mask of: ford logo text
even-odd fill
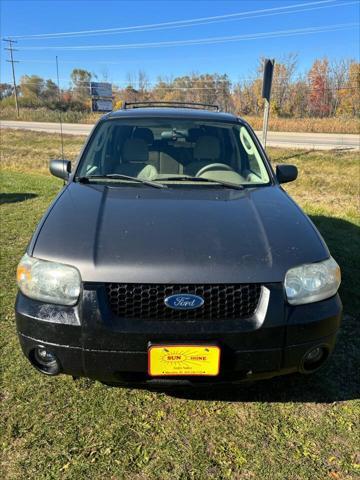
[[[188,310],[195,309],[201,307],[204,303],[204,299],[200,296],[189,294],[175,294],[165,298],[164,302],[167,307],[177,310]]]

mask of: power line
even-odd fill
[[[13,43],[17,43],[17,42],[11,39],[3,39],[3,41],[7,42],[8,46],[5,50],[9,51],[10,55],[10,59],[5,61],[11,63],[12,69],[13,84],[14,88],[15,99],[15,103],[17,115],[18,118],[19,116],[19,109],[17,93],[17,87],[16,83],[15,70],[14,63],[18,63],[13,57],[13,51],[17,51],[17,50],[13,48]]]
[[[218,44],[222,43],[253,40],[268,38],[276,38],[300,35],[309,35],[315,33],[319,33],[349,29],[360,26],[358,22],[352,23],[336,24],[327,26],[311,27],[296,29],[282,30],[267,32],[261,32],[250,34],[237,35],[218,37],[212,37],[197,39],[154,42],[126,44],[89,45],[75,46],[42,46],[22,47],[21,51],[30,50],[61,50],[65,51],[98,50],[136,49],[143,48],[155,48],[198,45]]]
[[[190,26],[196,26],[202,23],[212,23],[236,19],[254,14],[258,14],[276,12],[285,13],[300,7],[322,6],[325,4],[332,4],[328,6],[340,6],[341,4],[335,4],[335,0],[319,0],[317,1],[264,9],[214,16],[204,17],[182,20],[177,20],[165,22],[149,24],[145,24],[126,27],[119,27],[103,29],[87,30],[67,32],[55,32],[39,34],[25,35],[12,35],[11,38],[32,39],[60,38],[64,37],[69,38],[77,36],[86,36],[104,34],[124,33],[129,32],[151,31],[159,29],[172,28]],[[359,3],[357,2],[349,2],[346,4]]]
[[[128,27],[88,31],[73,32],[69,32],[23,36],[12,36],[12,38],[20,38],[24,40],[30,39],[37,40],[51,40],[65,38],[82,38],[92,36],[114,35],[128,33],[151,32],[155,31],[196,26],[213,24],[223,22],[248,20],[250,19],[281,15],[285,15],[324,9],[341,7],[359,4],[359,0],[337,3],[331,3],[336,0],[328,0],[321,2],[314,2],[306,4],[301,4],[284,7],[276,7],[272,9],[267,9],[244,12],[216,17],[206,17],[203,19],[193,20],[194,23],[181,23],[187,21],[178,21],[179,23],[170,25],[166,24],[154,24],[154,26],[144,26]],[[286,8],[290,8],[295,10],[283,10]],[[312,5],[317,5],[310,8],[307,8]],[[299,9],[295,7],[305,7]]]

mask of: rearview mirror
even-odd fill
[[[280,184],[281,183],[285,183],[290,182],[296,180],[298,173],[297,167],[293,165],[289,165],[283,164],[282,165],[278,165],[276,168],[276,176]]]
[[[57,159],[55,160],[51,160],[49,165],[49,169],[52,175],[65,180],[68,180],[69,175],[71,171],[71,163],[69,160]]]

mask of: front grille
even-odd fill
[[[247,318],[253,315],[259,302],[261,290],[261,286],[257,284],[205,284],[201,285],[137,284],[125,284],[111,283],[106,285],[106,289],[110,308],[115,315],[124,318],[131,318],[159,320],[215,320],[240,319]],[[165,306],[164,299],[169,296],[176,294],[192,294],[201,296],[205,301],[202,307],[192,310],[175,310]]]

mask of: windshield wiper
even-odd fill
[[[136,177],[120,174],[113,173],[115,174],[93,175],[78,177],[77,176],[76,180],[81,183],[89,183],[93,180],[110,179],[116,179],[133,181],[139,183],[140,183],[157,188],[167,188],[167,186],[161,183],[155,182],[148,180],[143,179]]]
[[[235,184],[230,182],[226,182],[219,180],[193,176],[185,175],[180,175],[178,176],[168,176],[164,177],[162,176],[159,180],[164,181],[162,180],[167,180],[180,181],[187,180],[197,182],[207,182],[217,184],[223,187],[227,188],[231,188],[235,189],[242,190],[246,187],[240,184]],[[156,178],[155,181],[157,181]]]

